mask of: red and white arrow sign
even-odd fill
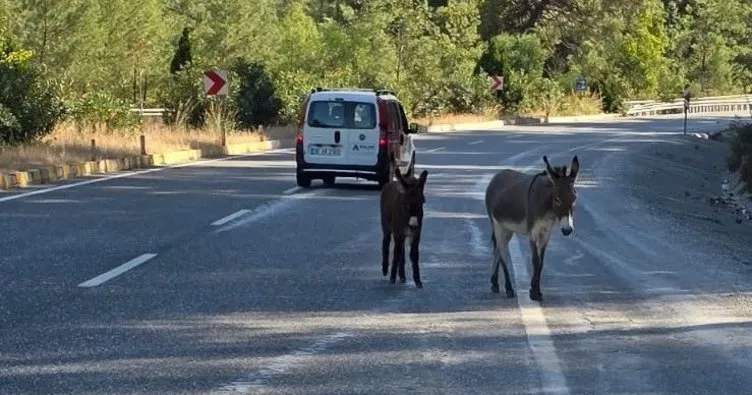
[[[493,76],[489,76],[489,81],[490,89],[496,91],[502,90],[503,88],[503,76],[491,75]]]
[[[206,95],[214,96],[215,95],[228,95],[227,82],[227,76],[228,74],[226,70],[222,70],[214,71],[210,70],[204,72],[204,90]]]

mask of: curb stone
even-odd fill
[[[136,155],[118,158],[110,158],[101,160],[42,166],[22,171],[6,171],[0,172],[0,190],[9,190],[23,188],[33,185],[40,185],[62,180],[69,180],[91,175],[111,173],[127,170],[144,169],[159,166],[166,166],[194,161],[205,158],[218,158],[277,149],[294,147],[295,139],[285,139],[283,140],[270,140],[258,142],[231,144],[224,147],[221,151],[217,149],[192,149],[151,154],[147,155]]]

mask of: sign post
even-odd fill
[[[684,103],[684,123],[683,134],[686,135],[687,133],[687,125],[688,113],[690,105],[691,93],[691,92],[688,85],[685,89],[683,93]]]
[[[503,90],[504,78],[503,76],[494,75],[490,75],[492,76],[489,76],[489,86],[492,91],[499,91]]]
[[[205,95],[212,97],[223,97],[228,95],[228,74],[227,70],[206,70],[203,75],[204,91]],[[226,147],[226,136],[225,123],[223,117],[223,100],[220,99],[219,105],[220,117],[220,121],[221,143],[222,147]]]

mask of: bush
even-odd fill
[[[738,171],[740,178],[746,185],[745,190],[752,192],[752,123],[746,122],[733,122],[729,128],[732,134],[729,143],[729,152],[727,156],[727,164],[730,171],[734,172]]]
[[[234,95],[234,99],[237,110],[237,123],[242,128],[253,128],[260,125],[267,126],[277,121],[282,107],[282,102],[276,93],[276,89],[264,66],[256,63],[250,63],[242,59],[238,59],[233,68],[233,72],[238,76],[238,88]]]
[[[70,116],[79,129],[90,129],[94,131],[103,126],[107,132],[119,129],[126,129],[138,126],[142,120],[140,116],[132,112],[130,106],[127,101],[122,100],[107,92],[93,92],[84,95],[80,98],[69,103],[69,109]]]
[[[502,91],[495,93],[503,105],[505,113],[515,113],[532,109],[534,99],[539,81],[543,76],[543,68],[547,58],[547,54],[539,38],[531,34],[519,35],[501,34],[491,39],[487,48],[481,56],[474,72],[501,75],[504,79],[504,87]]]
[[[31,64],[32,55],[30,51],[18,50],[11,42],[5,41],[0,48],[0,144],[19,144],[29,142],[43,137],[51,132],[57,122],[61,119],[65,112],[64,106],[47,87],[43,82],[39,73]]]
[[[728,169],[733,172],[739,171],[741,179],[748,185],[752,186],[752,123],[734,122],[728,127],[731,134],[729,142],[729,152],[727,156],[727,161]]]

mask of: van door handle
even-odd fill
[[[335,140],[335,144],[336,143],[338,144],[340,141],[340,131],[335,131],[334,136]]]

